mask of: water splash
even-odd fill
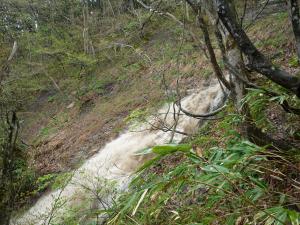
[[[160,130],[153,130],[148,124],[140,125],[140,130],[136,132],[127,131],[108,144],[91,158],[84,163],[74,174],[70,181],[63,190],[59,190],[46,194],[39,199],[29,210],[19,217],[11,220],[11,224],[17,225],[40,224],[49,224],[49,217],[59,216],[64,212],[64,208],[70,207],[72,205],[77,204],[86,197],[86,189],[82,187],[88,187],[92,189],[98,178],[103,178],[116,181],[118,188],[124,188],[130,179],[130,175],[145,161],[145,157],[134,154],[139,150],[158,145],[167,144],[170,140],[171,132],[164,132]],[[219,107],[224,101],[224,94],[217,81],[213,80],[209,85],[203,86],[201,90],[182,99],[182,105],[185,109],[194,113],[207,113]],[[184,115],[180,115],[178,121],[177,130],[188,133],[194,133],[201,121]],[[172,107],[164,106],[159,110],[158,114],[162,115],[166,115],[165,119],[166,123],[171,124],[174,122],[173,113],[177,108],[176,106]],[[67,202],[58,210],[54,211],[53,206],[58,203],[58,199],[63,199]],[[184,138],[184,135],[177,133],[173,137],[173,142],[178,143]]]

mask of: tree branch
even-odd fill
[[[289,73],[285,71],[275,67],[253,44],[243,29],[241,28],[229,6],[228,1],[224,0],[217,0],[218,6],[218,14],[220,19],[226,28],[237,44],[239,48],[247,57],[249,62],[248,66],[250,69],[262,74],[272,81],[289,90],[295,94],[300,98],[300,80],[298,77],[290,75]]]
[[[244,79],[243,78],[238,72],[228,61],[224,60],[225,67],[235,76],[240,80],[246,85],[249,87],[257,89],[262,90],[268,95],[271,97],[275,97],[279,96],[279,94],[275,92],[271,91],[259,86]],[[279,105],[288,113],[292,113],[298,115],[300,115],[300,109],[295,108],[290,106],[287,100],[285,100]]]

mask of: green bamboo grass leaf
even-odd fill
[[[191,154],[187,154],[188,157],[193,163],[198,164],[199,164],[203,162],[203,159],[202,159],[197,155],[194,153],[189,153]]]
[[[141,166],[137,171],[137,173],[142,171],[147,168],[151,167],[153,165],[162,158],[162,155],[158,155],[158,156],[148,161]]]
[[[229,216],[227,220],[226,221],[226,225],[235,225],[236,223],[237,217],[239,217],[235,214],[234,214],[230,216]]]
[[[267,188],[266,184],[261,181],[260,181],[252,176],[249,176],[249,179],[258,186],[263,189],[267,189]]]
[[[182,144],[180,145],[168,145],[156,146],[152,148],[152,152],[160,155],[164,155],[171,154],[177,152],[187,152],[191,150],[191,145],[187,144]]]
[[[147,155],[152,153],[152,148],[147,148],[140,150],[135,153],[134,155],[136,156]]]
[[[249,199],[250,200],[253,202],[255,202],[265,194],[265,190],[259,187],[255,187],[254,189],[248,190],[245,194]]]
[[[231,167],[238,163],[240,160],[240,158],[238,154],[237,153],[233,153],[231,154],[224,159],[222,161],[222,165],[223,165],[227,167]]]
[[[204,167],[202,167],[202,169],[203,171],[217,173],[228,173],[230,172],[228,168],[218,165],[208,165]]]
[[[131,208],[127,212],[132,212],[141,198],[145,207],[140,205],[134,216],[145,224],[149,224],[149,219],[155,218],[158,223],[165,220],[164,216],[169,206],[175,202],[183,202],[183,210],[177,212],[181,214],[177,221],[180,224],[189,224],[194,221],[201,221],[201,224],[206,225],[216,222],[219,224],[236,224],[239,218],[249,207],[251,200],[251,205],[258,205],[257,210],[254,210],[247,218],[259,224],[274,225],[281,225],[286,224],[299,225],[299,214],[284,207],[285,201],[278,201],[271,204],[268,199],[271,195],[268,184],[264,178],[263,173],[259,171],[262,161],[266,157],[263,149],[247,141],[239,141],[229,143],[226,148],[212,148],[206,151],[205,155],[200,157],[195,154],[189,145],[168,145],[158,146],[144,150],[158,155],[155,159],[143,167],[147,168],[166,156],[179,151],[185,156],[181,162],[175,165],[167,165],[164,172],[158,174],[152,173],[148,174],[143,171],[140,174],[140,181],[133,186],[131,194],[138,192],[138,196],[132,204]],[[186,211],[199,207],[200,214],[194,216]],[[218,218],[211,209],[215,209],[219,212],[224,212],[224,218]],[[232,182],[243,192],[243,197],[235,192]],[[259,206],[263,202],[267,202],[266,209]],[[122,224],[124,218],[122,214],[118,220]],[[149,190],[146,197],[141,195],[147,190]],[[238,207],[243,210],[239,211],[234,211]],[[206,220],[212,214],[211,220]],[[133,196],[129,195],[128,200]],[[186,198],[189,202],[185,202]],[[121,212],[119,208],[117,212]],[[252,168],[259,168],[255,170]]]
[[[134,216],[136,213],[139,207],[146,195],[148,191],[148,189],[145,189],[138,202],[131,215],[132,216]]]
[[[135,206],[135,202],[137,202],[137,201],[143,192],[144,191],[141,191],[134,193],[132,196],[127,202],[122,209],[121,208],[120,214],[123,215],[127,213]]]
[[[213,162],[221,160],[223,155],[223,149],[215,147],[210,149],[212,152],[216,152],[210,157],[209,161]]]
[[[275,220],[276,221],[274,217],[268,217],[268,218],[264,224],[265,225],[274,225]]]
[[[288,215],[287,210],[283,209],[282,212],[280,212],[277,216],[278,221],[275,222],[274,225],[282,225],[286,224],[287,217]],[[283,221],[284,223],[284,224],[282,223]]]
[[[256,213],[255,220],[258,221],[265,220],[265,221],[264,225],[282,225],[286,224],[288,215],[288,210],[280,206],[276,207],[275,207],[264,210],[264,211],[257,214]]]
[[[288,216],[290,221],[292,225],[299,225],[300,223],[300,214],[295,211],[289,210],[288,212]]]
[[[218,179],[221,175],[217,173],[210,173],[208,174],[202,175],[198,178],[197,179],[196,181],[195,179],[195,183],[201,182],[200,186],[204,185],[203,184],[203,183],[208,184],[213,184],[217,182],[217,183],[219,182]],[[196,187],[197,189],[197,186]]]

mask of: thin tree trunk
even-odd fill
[[[89,36],[88,16],[89,13],[88,8],[89,7],[85,6],[83,8],[83,34],[84,52],[85,54],[89,54],[95,56],[95,53],[92,41]]]
[[[300,62],[300,18],[299,9],[299,5],[297,0],[288,0],[287,3],[288,10],[290,18],[291,24],[292,24],[293,32],[295,37],[296,45],[296,49],[298,58],[298,62]]]
[[[185,4],[186,18],[188,21],[190,20],[189,9],[187,1]]]
[[[228,90],[230,90],[230,85],[228,81],[226,80],[218,63],[217,60],[211,41],[207,25],[200,11],[199,5],[195,4],[194,2],[190,0],[186,0],[187,2],[191,7],[197,16],[197,17],[201,31],[202,30],[204,38],[204,41],[206,45],[209,54],[209,58],[213,69],[215,74],[217,77]]]

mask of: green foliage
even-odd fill
[[[174,62],[176,58],[183,65],[192,64],[196,66],[200,58],[192,56],[195,43],[183,43],[178,52],[178,39],[164,41],[172,35],[184,35],[184,29],[174,25],[174,21],[165,18],[161,19],[150,12],[140,14],[139,8],[133,13],[139,16],[133,19],[130,15],[121,15],[124,21],[114,14],[120,12],[120,1],[113,0],[106,3],[112,4],[105,10],[92,4],[93,16],[88,20],[90,37],[96,50],[95,55],[83,54],[82,25],[82,2],[71,0],[46,2],[39,0],[32,0],[30,6],[24,1],[12,1],[18,11],[3,12],[0,29],[8,36],[19,37],[20,50],[18,54],[18,61],[12,67],[0,100],[15,109],[22,109],[31,104],[41,90],[60,89],[59,94],[48,97],[47,102],[52,103],[63,102],[72,98],[71,93],[75,91],[78,100],[86,95],[102,96],[109,92],[108,87],[117,84],[122,88],[131,91],[137,88],[128,88],[136,82],[136,78],[144,74],[146,69],[145,56],[142,61],[142,46],[151,52],[151,70],[157,66],[169,66],[172,79],[183,75]],[[152,153],[157,155],[140,168],[139,175],[133,182],[128,193],[121,197],[118,205],[107,211],[113,224],[238,224],[242,219],[245,224],[274,224],[299,224],[299,214],[287,207],[296,201],[293,194],[287,193],[280,183],[272,186],[276,180],[270,178],[269,174],[282,181],[276,171],[289,175],[292,170],[284,171],[280,165],[295,160],[296,156],[291,159],[281,155],[270,153],[248,142],[241,141],[234,127],[242,122],[244,118],[231,112],[213,130],[202,132],[188,144],[156,146],[138,154]],[[21,189],[22,197],[38,194],[46,189],[52,184],[51,188],[55,190],[61,188],[70,177],[70,173],[44,175],[36,180],[35,174],[29,168],[23,156],[15,160],[13,169],[16,179],[13,185]],[[273,84],[265,83],[280,94],[276,97],[269,97],[262,91],[250,89],[244,100],[249,106],[252,115],[257,125],[265,131],[272,128],[265,111],[272,103],[290,102],[292,106],[299,106],[298,100]],[[70,209],[63,219],[63,224],[95,224],[94,217],[104,212],[97,207],[90,210],[91,203],[107,197],[116,191],[114,184],[104,180],[97,180],[101,184],[92,194],[97,194]],[[48,125],[41,129],[38,141],[56,132],[70,120],[69,115],[63,112],[52,117]],[[281,47],[286,39],[279,25],[279,30],[258,42],[258,47]],[[163,10],[170,12],[182,21],[190,22],[182,17],[182,8],[177,6],[173,1],[162,1]],[[143,122],[150,112],[141,108],[134,111],[126,118],[126,122]],[[119,42],[131,44],[133,48],[111,48],[111,43]],[[161,162],[169,157],[180,157],[181,163],[170,163],[166,166]],[[276,22],[282,25],[287,18],[287,13],[275,15]],[[34,30],[34,10],[39,13],[39,28]],[[203,68],[200,73],[206,79],[212,74],[211,69]],[[296,126],[290,128],[290,132],[299,137],[299,131]],[[188,68],[184,75],[186,79],[194,74]],[[129,98],[121,102],[134,105],[135,101]],[[293,57],[290,61],[290,66],[296,67],[298,64]],[[203,151],[200,155],[192,146],[199,146]],[[153,81],[161,79],[160,74],[155,74]],[[297,119],[290,115],[290,120],[297,124]],[[217,137],[219,130],[223,130],[222,138]],[[165,166],[162,171],[155,170],[161,165]],[[113,65],[116,71],[106,71]],[[11,2],[4,0],[3,5],[7,6]],[[141,32],[137,32],[142,25],[146,25]],[[0,136],[0,144],[6,137]],[[227,144],[223,143],[226,138],[230,140]],[[220,61],[220,67],[224,69],[224,64]],[[277,158],[280,163],[273,166]],[[9,52],[6,47],[2,52]],[[129,111],[128,106],[122,111]],[[187,35],[182,39],[190,39]],[[295,178],[289,177],[289,182]],[[159,91],[154,89],[151,93]],[[262,25],[257,29],[262,30]]]
[[[289,65],[292,67],[298,67],[299,65],[298,58],[296,55],[292,57],[289,61]]]
[[[14,116],[11,117],[11,113],[3,112],[4,108],[0,109],[0,197],[0,209],[1,213],[0,218],[0,224],[5,224],[8,222],[6,220],[10,218],[11,213],[16,209],[28,201],[28,193],[33,189],[33,185],[32,185],[35,181],[35,174],[33,170],[29,166],[27,160],[28,155],[27,154],[25,146],[19,143],[18,131],[17,124],[18,123]]]
[[[140,24],[141,23],[137,20],[134,20],[130,22],[124,27],[124,31],[127,32],[131,32],[135,31],[139,28]]]
[[[36,180],[36,184],[37,188],[35,190],[36,193],[42,192],[43,191],[50,186],[50,185],[56,177],[58,175],[54,174],[48,174],[41,176]]]
[[[287,220],[291,225],[298,225],[300,220],[300,214],[292,210],[290,210],[281,206],[277,206],[279,207],[275,207],[267,209],[263,212],[261,212],[255,215],[255,220],[260,221],[266,221],[265,224],[272,224],[276,225],[287,224]]]
[[[288,17],[288,13],[286,12],[279,12],[272,15],[262,18],[254,23],[252,23],[252,27],[250,28],[252,31],[257,41],[255,43],[258,48],[266,49],[275,49],[279,51],[283,49],[282,47],[286,44],[289,39],[289,35],[287,35],[281,31],[289,24]]]
[[[144,165],[138,176],[132,183],[128,192],[121,196],[117,204],[109,211],[110,219],[109,224],[196,224],[208,225],[212,223],[219,224],[235,224],[239,221],[248,224],[296,224],[300,222],[300,214],[289,208],[288,203],[294,198],[286,193],[278,194],[277,190],[272,190],[271,185],[265,178],[268,170],[269,159],[268,155],[272,154],[247,141],[237,139],[228,143],[226,148],[215,147],[205,152],[204,156],[199,156],[187,145],[156,146],[150,150],[159,155]],[[182,157],[181,163],[170,166],[166,165],[163,173],[154,169],[167,157]]]
[[[257,47],[260,48],[264,48],[269,47],[278,48],[282,47],[282,46],[285,42],[285,36],[277,35],[274,37],[269,37],[268,39],[261,41],[258,42]]]
[[[243,104],[247,104],[249,107],[251,115],[257,126],[261,128],[264,132],[273,130],[274,126],[268,118],[267,115],[268,114],[267,109],[275,105],[281,105],[287,102],[291,107],[298,108],[300,107],[300,100],[294,95],[292,95],[285,90],[284,88],[277,85],[269,81],[264,84],[266,90],[271,90],[279,95],[275,96],[271,96],[266,92],[264,90],[258,89],[249,88],[247,93],[242,102]],[[296,135],[299,128],[298,124],[298,115],[288,114],[286,116],[288,120],[288,125],[287,129],[291,135]]]
[[[148,112],[146,110],[142,109],[138,109],[140,108],[133,110],[125,119],[125,121],[127,124],[138,123],[144,122],[147,116],[148,116]]]
[[[63,173],[56,175],[51,186],[52,191],[53,190],[56,190],[62,188],[66,185],[66,181],[67,183],[73,175],[74,174],[70,172],[67,172]]]
[[[155,146],[150,150],[154,153],[161,155],[166,155],[171,154],[175,152],[188,152],[191,148],[191,146],[187,144],[176,145],[172,144],[173,145],[156,146]]]
[[[97,93],[98,94],[103,94],[101,95],[108,94],[110,93],[105,93],[106,91],[106,87],[113,84],[114,81],[110,80],[112,79],[107,78],[105,79],[96,80],[93,82],[91,82],[88,89],[90,90],[88,91],[93,91]]]
[[[74,173],[66,172],[64,173],[59,173],[61,174],[53,173],[52,173],[44,175],[37,177],[36,181],[34,186],[33,184],[34,190],[29,194],[33,196],[38,194],[42,192],[51,187],[52,190],[56,190],[64,187],[68,181],[69,181],[73,174]]]
[[[266,95],[264,91],[259,89],[253,89],[249,88],[248,91],[247,95],[245,96],[243,100],[243,104],[248,104],[250,109],[251,114],[255,120],[256,124],[264,130],[268,128],[270,128],[270,124],[266,116],[266,112],[265,111],[270,101],[269,100],[270,98]]]

